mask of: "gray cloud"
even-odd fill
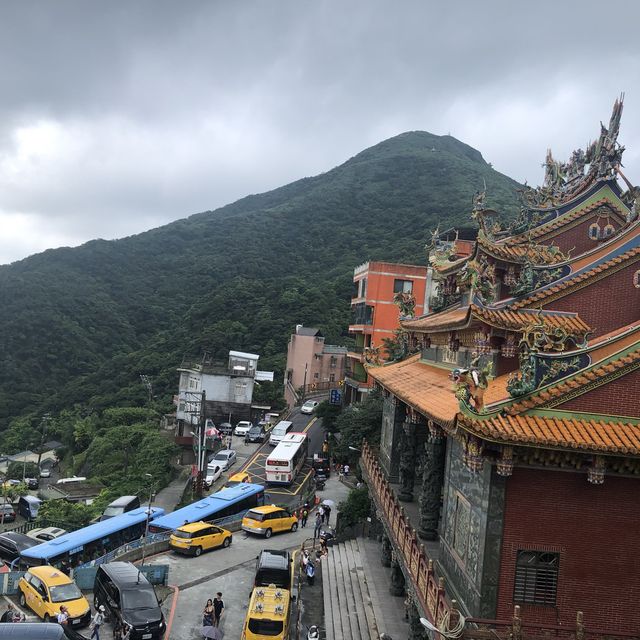
[[[2,3],[0,15],[0,264],[53,246],[127,235],[331,168],[367,146],[406,130],[423,129],[439,134],[450,133],[477,148],[500,172],[538,184],[547,145],[561,158],[598,135],[600,120],[607,120],[613,100],[622,89],[628,94],[620,141],[627,146],[625,165],[629,178],[640,183],[640,126],[636,117],[640,104],[640,52],[636,35],[640,6],[631,2],[617,6],[616,15],[607,17],[600,2],[539,2],[533,5],[505,1],[440,3],[416,0],[392,3],[380,0],[243,2],[141,0],[135,3],[99,3],[35,0],[28,3]],[[597,35],[603,21],[607,23],[606,38]]]

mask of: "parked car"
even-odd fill
[[[206,471],[205,484],[207,488],[211,488],[214,482],[219,479],[222,473],[222,467],[216,464],[214,465],[208,465]]]
[[[237,455],[235,450],[226,449],[218,452],[213,455],[209,458],[209,467],[213,462],[213,464],[221,466],[223,472],[224,471],[228,470],[231,465],[236,462]]]
[[[20,552],[42,543],[23,534],[12,532],[7,532],[0,534],[0,558],[2,558],[10,563],[20,557]]]
[[[39,487],[39,480],[36,478],[25,478],[24,481],[27,485],[28,489],[33,490],[38,489]]]
[[[67,530],[61,528],[53,527],[43,527],[29,530],[26,535],[40,542],[45,541],[49,541],[59,537],[67,533]]]
[[[206,522],[201,521],[184,525],[175,530],[170,537],[169,545],[172,550],[178,552],[196,556],[200,556],[203,551],[221,547],[226,548],[232,543],[232,535],[230,531],[216,526]]]
[[[266,431],[264,425],[260,423],[251,427],[247,432],[245,438],[248,442],[257,443],[264,443],[266,436]]]
[[[225,488],[229,488],[241,483],[250,483],[251,479],[250,474],[246,472],[239,472],[229,477],[228,481],[225,484]]]
[[[231,423],[227,422],[222,422],[217,426],[218,431],[224,435],[231,435],[233,432],[233,427]]]
[[[127,562],[116,561],[100,565],[97,571],[94,583],[94,605],[96,609],[101,605],[105,606],[109,619],[119,627],[125,623],[131,626],[130,640],[158,640],[165,636],[166,626],[163,614],[153,587],[134,564]]]
[[[50,478],[51,476],[51,469],[47,467],[45,467],[40,469],[40,478]]]
[[[100,518],[100,522],[106,520],[112,517],[118,516],[124,513],[131,511],[140,507],[140,501],[138,496],[121,496],[108,505]]]
[[[236,426],[234,431],[234,435],[242,437],[246,436],[247,432],[254,426],[250,421],[239,421]]]
[[[307,400],[302,406],[300,410],[302,414],[312,414],[313,412],[319,404],[319,402],[314,400]]]
[[[292,531],[290,532],[295,532],[298,527],[298,521],[296,516],[292,514],[287,510],[273,505],[265,505],[250,509],[245,515],[242,520],[242,530],[251,533],[262,535],[267,539],[271,537],[272,533]]]
[[[52,566],[44,565],[30,568],[18,582],[20,606],[29,608],[45,622],[55,621],[62,604],[66,606],[69,613],[68,624],[75,628],[88,625],[91,619],[91,612],[89,603],[77,586],[71,579],[60,570]]]
[[[257,558],[256,571],[254,581],[254,587],[267,587],[272,584],[279,588],[291,591],[293,582],[293,567],[291,555],[288,551],[276,550],[263,550]]]
[[[20,497],[18,501],[17,512],[28,521],[36,520],[39,508],[42,502],[40,499],[32,495],[27,494]]]
[[[6,502],[0,505],[0,522],[11,522],[15,521],[16,515],[15,510],[12,504]]]

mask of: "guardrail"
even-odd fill
[[[375,502],[382,512],[388,525],[388,532],[401,556],[402,561],[420,604],[432,622],[439,626],[448,620],[449,629],[455,627],[459,618],[458,612],[446,599],[444,578],[436,576],[433,560],[429,558],[423,545],[419,541],[417,535],[398,500],[383,474],[372,450],[365,441],[362,450],[362,467]]]

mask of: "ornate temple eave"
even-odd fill
[[[629,422],[618,422],[576,419],[565,417],[555,417],[551,418],[537,415],[499,415],[485,419],[475,419],[461,414],[458,419],[457,426],[482,439],[502,445],[540,447],[563,451],[578,451],[585,454],[640,457],[640,424]]]
[[[640,260],[640,233],[631,241],[625,245],[611,257],[594,265],[585,267],[581,270],[535,290],[519,299],[510,299],[502,302],[502,306],[510,305],[514,309],[545,304],[557,298],[563,297],[574,290],[591,285],[597,280],[604,278]]]

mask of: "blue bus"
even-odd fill
[[[226,488],[207,497],[156,519],[150,524],[149,531],[154,533],[172,531],[185,524],[199,521],[212,522],[239,515],[254,507],[264,505],[264,486],[251,483],[240,483],[229,488]]]
[[[101,521],[22,551],[20,555],[21,564],[32,566],[47,564],[59,567],[66,566],[74,567],[84,564],[144,535],[148,515],[151,522],[166,513],[162,508],[152,507],[149,515],[149,507],[141,507],[104,521]]]

